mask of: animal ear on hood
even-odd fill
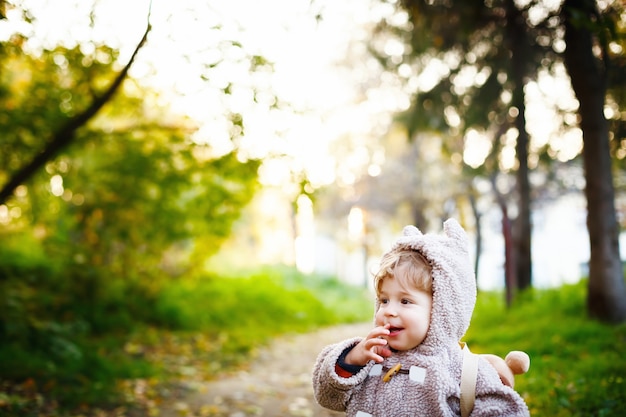
[[[416,227],[412,225],[408,225],[403,228],[403,236],[422,236],[422,232]]]
[[[456,243],[457,247],[461,248],[466,249],[468,245],[468,239],[467,235],[456,219],[450,218],[444,222],[443,228],[446,236],[454,242]]]

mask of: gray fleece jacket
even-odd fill
[[[325,347],[319,355],[314,366],[312,380],[316,400],[324,407],[338,411],[345,411],[347,416],[367,417],[440,416],[460,416],[460,386],[463,352],[458,343],[469,326],[476,299],[476,288],[474,274],[468,251],[468,238],[456,220],[450,219],[444,223],[444,234],[423,234],[413,226],[406,226],[402,235],[393,246],[410,248],[421,252],[431,264],[433,281],[433,302],[429,330],[423,343],[408,351],[395,352],[381,364],[376,364],[372,361],[355,374],[347,378],[337,375],[335,368],[338,359],[343,352],[357,344],[362,338],[353,338]],[[475,403],[471,416],[529,416],[529,411],[520,394],[502,383],[495,369],[486,360],[479,358]],[[382,378],[386,371],[398,363],[402,365],[402,371],[385,383]]]

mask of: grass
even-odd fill
[[[9,341],[0,345],[0,416],[152,416],[160,402],[171,400],[192,385],[244,366],[258,348],[279,334],[310,331],[323,326],[348,322],[372,321],[373,297],[367,290],[344,285],[330,278],[301,275],[290,269],[272,268],[237,277],[211,276],[169,283],[149,304],[138,310],[151,312],[129,324],[124,317],[125,326],[105,326],[106,332],[91,333],[82,325],[39,324],[39,341],[31,346]],[[611,326],[586,319],[584,305],[585,287],[583,283],[552,290],[535,290],[521,295],[511,309],[505,308],[502,293],[480,293],[470,329],[465,339],[475,353],[487,352],[505,356],[509,350],[524,350],[531,356],[531,368],[527,374],[516,377],[516,389],[525,399],[533,416],[619,416],[626,405],[626,324]],[[131,304],[137,298],[128,297]]]
[[[110,326],[104,323],[98,327],[107,331],[90,332],[83,326],[60,324],[54,321],[41,325],[29,336],[13,342],[0,344],[0,416],[111,416],[143,416],[155,411],[158,403],[176,395],[185,386],[210,379],[243,365],[256,349],[278,335],[290,332],[306,332],[326,325],[367,320],[371,315],[372,299],[365,289],[347,286],[327,277],[304,276],[289,269],[269,269],[246,276],[234,277],[212,276],[169,282],[148,306],[127,305],[129,310],[151,311],[131,323],[117,292],[113,297],[120,312],[109,311]],[[96,315],[102,322],[108,313],[104,311]],[[128,297],[127,303],[138,303],[136,297]],[[38,341],[30,344],[33,334]]]
[[[514,306],[506,310],[501,294],[485,293],[479,295],[473,320],[466,340],[475,352],[489,352],[504,356],[509,350],[524,350],[531,356],[531,366],[528,373],[516,377],[516,389],[525,399],[533,416],[579,417],[588,416],[622,416],[626,405],[626,358],[624,348],[626,341],[626,324],[611,326],[587,319],[585,315],[585,284],[581,283],[550,290],[533,290],[521,295]]]

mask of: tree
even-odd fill
[[[131,67],[139,51],[145,43],[151,28],[149,21],[150,15],[148,13],[148,24],[142,37],[129,60],[103,91],[94,95],[90,104],[75,115],[69,118],[53,132],[50,135],[50,139],[46,142],[41,150],[34,155],[30,161],[25,163],[14,172],[13,172],[0,191],[0,204],[5,203],[19,185],[23,184],[48,162],[56,156],[75,139],[76,131],[88,123],[100,110],[106,104],[111,100],[126,78]],[[20,41],[14,38],[13,42]]]
[[[609,147],[609,126],[604,114],[604,106],[606,95],[608,78],[611,70],[607,47],[611,16],[600,14],[594,1],[590,0],[565,0],[561,13],[564,22],[566,48],[564,54],[564,59],[573,88],[579,103],[580,126],[583,132],[584,145],[583,154],[586,184],[585,191],[588,207],[587,221],[590,243],[589,280],[588,284],[587,307],[590,316],[609,322],[622,322],[626,320],[626,288],[619,250],[619,225],[616,217],[611,158]],[[594,54],[594,49],[598,45],[601,54]]]
[[[416,78],[431,67],[443,67],[430,83],[414,91],[414,105],[402,118],[409,129],[409,138],[413,138],[415,132],[434,130],[443,131],[449,139],[446,146],[450,155],[462,155],[464,151],[463,137],[470,131],[499,132],[493,135],[493,148],[500,148],[497,143],[508,130],[515,130],[517,138],[515,171],[517,180],[516,192],[506,193],[515,196],[515,210],[503,210],[503,217],[508,212],[516,212],[515,256],[505,258],[517,260],[514,269],[506,267],[506,271],[516,271],[515,287],[522,289],[531,286],[531,223],[530,219],[531,193],[528,176],[528,135],[526,131],[524,85],[532,78],[545,48],[539,45],[530,46],[526,40],[528,35],[525,24],[527,10],[519,10],[512,1],[492,2],[488,6],[474,2],[438,2],[406,0],[400,3],[408,15],[409,25],[392,26],[388,19],[381,23],[381,32],[399,34],[406,46],[402,61],[381,52],[381,58],[389,68],[398,68],[398,62],[413,69]],[[492,174],[483,169],[484,177],[489,178]],[[499,164],[490,167],[499,171]]]
[[[518,213],[515,223],[515,230],[514,237],[515,251],[506,250],[505,264],[514,263],[504,267],[508,270],[507,290],[511,291],[511,286],[521,290],[531,287],[532,281],[531,234],[531,204],[530,197],[531,193],[529,177],[528,157],[529,153],[529,140],[526,128],[526,111],[524,87],[528,78],[535,71],[534,64],[529,67],[529,63],[533,62],[526,31],[526,16],[518,9],[513,0],[506,0],[505,5],[506,16],[505,35],[505,43],[511,52],[510,67],[506,68],[511,76],[512,107],[516,112],[514,126],[517,131],[516,152],[516,159],[518,163],[516,174],[517,201]],[[503,224],[508,223],[508,216],[505,205],[500,204],[502,208]],[[509,240],[504,232],[505,242]],[[509,252],[514,253],[513,260]],[[509,271],[514,268],[514,275]]]
[[[37,154],[52,142],[57,146],[17,188],[11,199],[0,205],[0,325],[0,337],[24,339],[26,343],[41,330],[40,322],[53,323],[86,324],[93,330],[107,322],[108,314],[134,314],[133,306],[146,306],[165,280],[187,276],[203,270],[204,262],[229,235],[232,225],[257,189],[258,160],[244,160],[237,150],[217,155],[209,145],[194,142],[197,123],[174,113],[159,103],[159,94],[126,77],[100,107],[93,104],[94,91],[110,92],[110,79],[121,79],[115,68],[119,51],[99,44],[93,50],[60,46],[33,52],[23,47],[25,39],[16,35],[2,44],[3,71],[0,75],[0,128],[3,151],[0,155],[0,180],[5,181],[23,170],[23,161],[37,160]],[[55,136],[59,141],[45,142],[51,132],[64,132]],[[31,253],[39,253],[36,268],[31,266]],[[86,120],[79,118],[96,107],[98,111]],[[233,124],[241,123],[241,118],[232,114]],[[80,128],[73,122],[82,119]]]

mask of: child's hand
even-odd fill
[[[378,363],[382,362],[385,357],[389,357],[392,353],[387,345],[388,341],[381,337],[389,334],[389,325],[377,326],[360,342],[347,354],[345,360],[347,364],[362,366],[366,365],[371,359]]]

